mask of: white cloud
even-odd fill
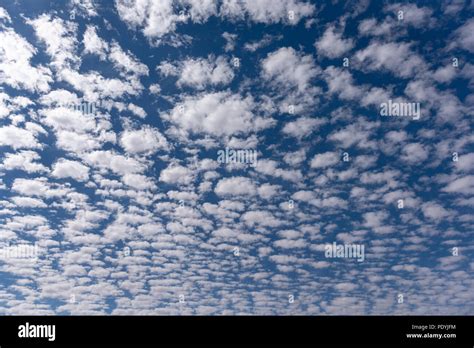
[[[119,71],[125,76],[128,74],[139,76],[148,76],[149,70],[147,66],[139,61],[132,53],[123,51],[123,50],[117,42],[113,42],[110,48],[110,52],[108,58],[113,63],[115,68]]]
[[[78,46],[76,36],[77,26],[74,22],[65,21],[60,18],[53,18],[48,14],[43,14],[35,19],[26,21],[34,28],[37,37],[46,44],[46,51],[53,59],[51,65],[57,69],[61,69],[70,64],[76,64],[79,62],[79,58],[76,53],[76,49]]]
[[[274,36],[269,34],[265,34],[263,38],[257,41],[249,42],[244,45],[244,49],[251,52],[254,52],[263,47],[267,46],[273,42],[273,40],[277,39],[279,40],[283,38],[280,34],[280,36]]]
[[[470,19],[462,26],[458,28],[455,32],[456,42],[458,46],[470,52],[474,52],[474,38],[472,34],[474,31],[474,19]]]
[[[167,168],[161,171],[159,179],[161,181],[172,184],[182,184],[186,185],[191,183],[194,179],[193,174],[191,170],[185,167],[178,165],[170,164]]]
[[[139,95],[143,89],[143,86],[138,79],[129,77],[126,81],[115,78],[106,78],[96,72],[81,74],[76,71],[67,69],[60,71],[60,78],[72,85],[76,90],[81,91],[84,95],[84,100],[97,101],[108,97],[113,98],[123,97],[125,95]]]
[[[257,131],[269,126],[271,124],[262,119],[254,116],[252,110],[255,106],[252,97],[247,97],[243,98],[238,94],[232,94],[229,92],[220,92],[216,93],[202,94],[195,96],[189,96],[185,97],[181,104],[175,107],[169,115],[163,117],[178,125],[182,128],[193,133],[206,133],[219,136],[223,135],[240,134],[245,134],[251,131]]]
[[[470,195],[474,194],[474,175],[468,175],[463,177],[462,177],[455,180],[451,182],[441,190],[451,193],[457,193],[465,195]]]
[[[13,149],[28,148],[37,148],[41,147],[34,135],[30,131],[13,126],[6,126],[4,127],[0,127],[0,145],[13,147]]]
[[[142,153],[152,153],[160,149],[168,149],[168,144],[165,137],[156,129],[150,127],[146,127],[139,130],[128,130],[123,132],[120,138],[120,143],[123,148],[129,153],[133,154]]]
[[[379,211],[381,212],[370,212],[363,214],[364,218],[365,222],[364,221],[364,226],[369,228],[376,229],[383,226],[384,225],[384,221],[388,218],[388,214],[383,211]]]
[[[110,151],[94,151],[90,153],[85,154],[83,157],[86,162],[91,165],[99,168],[105,171],[107,170],[111,170],[116,173],[123,175],[131,173],[137,173],[141,172],[146,168],[143,164],[132,158],[126,157],[122,155],[113,152],[109,150]]]
[[[12,191],[17,192],[26,196],[41,196],[49,198],[52,197],[61,197],[68,193],[69,189],[59,188],[54,188],[48,183],[46,178],[24,179],[16,178],[12,185]]]
[[[425,217],[431,220],[439,221],[449,216],[449,212],[440,205],[436,203],[424,203],[421,208],[423,213]]]
[[[175,30],[176,24],[180,19],[179,14],[175,14],[173,8],[173,1],[171,0],[154,1],[150,0],[134,0],[130,1],[124,0],[116,0],[115,3],[116,8],[121,19],[127,23],[131,28],[141,27],[144,35],[149,38],[160,37]]]
[[[20,207],[37,208],[43,208],[48,206],[42,201],[42,200],[34,198],[28,197],[24,197],[16,196],[11,198],[11,199],[16,205]]]
[[[323,124],[326,123],[326,120],[306,117],[301,117],[294,121],[287,123],[281,131],[286,134],[300,139],[306,137],[312,133],[316,129]]]
[[[158,68],[165,76],[172,75],[179,76],[177,83],[178,86],[186,86],[195,88],[201,90],[208,86],[228,85],[234,77],[234,73],[227,59],[222,56],[215,57],[210,55],[207,59],[201,58],[189,58],[179,63],[175,66],[170,66],[170,63],[164,62]]]
[[[64,159],[60,159],[54,164],[53,168],[52,175],[57,178],[72,178],[78,181],[84,181],[88,180],[89,176],[89,168],[81,163],[76,161],[72,161]]]
[[[432,19],[433,10],[428,7],[419,7],[415,4],[402,4],[399,3],[387,5],[384,9],[385,12],[392,12],[394,16],[398,16],[399,11],[403,11],[403,25],[410,25],[416,28],[425,28],[431,25]]]
[[[137,174],[127,174],[123,176],[123,181],[125,184],[138,190],[144,190],[153,188],[154,186],[153,182],[147,177],[143,175]]]
[[[275,84],[289,88],[296,88],[301,92],[305,91],[309,86],[312,79],[316,77],[319,71],[314,64],[313,56],[299,53],[290,47],[283,47],[274,52],[270,53],[262,62],[263,76],[265,80],[271,81]]]
[[[250,178],[242,177],[231,177],[229,178],[224,178],[220,180],[217,184],[215,189],[215,193],[220,196],[252,196],[256,194],[257,190],[255,185]]]
[[[64,89],[58,89],[51,91],[47,94],[43,95],[39,99],[42,104],[50,106],[55,105],[59,106],[62,105],[64,106],[74,104],[78,104],[80,101],[76,94]]]
[[[28,196],[41,196],[45,194],[48,189],[48,187],[43,180],[17,179],[13,183],[12,190]]]
[[[140,28],[146,38],[161,40],[165,35],[173,33],[180,22],[186,22],[190,20],[195,23],[204,23],[213,15],[232,20],[244,20],[246,16],[251,21],[259,23],[282,23],[292,25],[297,24],[301,19],[312,15],[315,10],[315,6],[309,3],[295,0],[264,0],[256,1],[246,0],[242,1],[228,0],[223,0],[218,9],[215,1],[209,0],[182,0],[187,10],[182,15],[174,8],[172,0],[163,0],[159,1],[145,0],[115,0],[115,6],[120,17],[130,28]]]
[[[97,138],[92,136],[89,134],[77,134],[79,133],[63,130],[57,130],[56,135],[57,139],[56,146],[67,151],[71,151],[76,153],[80,153],[91,150],[96,149],[101,145]]]
[[[224,49],[226,52],[233,51],[235,48],[237,36],[237,34],[233,34],[226,32],[225,31],[222,35],[226,42]]]
[[[78,9],[83,13],[90,17],[93,17],[98,15],[96,9],[96,5],[94,4],[95,0],[71,0],[72,5],[73,3],[74,9]]]
[[[328,152],[324,153],[315,155],[311,161],[311,168],[325,168],[333,165],[339,162],[339,157],[337,153],[335,152]]]
[[[84,53],[88,53],[98,55],[101,60],[105,60],[107,56],[109,50],[109,46],[107,42],[100,38],[97,33],[97,27],[92,25],[88,25],[84,34],[83,40],[84,48]]]
[[[405,161],[411,164],[420,164],[422,163],[428,158],[429,154],[428,150],[422,144],[418,143],[411,143],[409,144],[403,145],[402,152],[401,160]]]
[[[342,39],[342,33],[336,32],[336,28],[333,26],[329,26],[331,27],[327,28],[320,40],[315,43],[316,48],[319,55],[324,56],[331,58],[335,58],[339,57],[354,47],[353,39]]]
[[[127,107],[127,109],[133,113],[135,115],[143,119],[144,118],[145,118],[147,114],[143,108],[136,105],[132,103],[129,103]]]
[[[33,161],[40,159],[39,154],[33,151],[22,151],[13,154],[11,153],[7,153],[3,162],[3,167],[8,170],[16,169],[20,169],[25,171],[29,173],[42,172],[46,172],[49,170],[42,164]]]
[[[217,16],[217,2],[214,0],[184,0],[184,3],[189,6],[189,14],[193,22],[198,23],[202,23],[207,21],[210,16]]]
[[[343,147],[347,149],[355,145],[361,148],[372,148],[376,146],[376,142],[369,140],[374,128],[376,127],[376,123],[367,122],[360,120],[356,123],[353,123],[342,129],[340,129],[335,132],[330,134],[328,138],[330,140],[339,142]]]
[[[78,110],[73,109],[66,107],[58,107],[54,108],[48,109],[43,109],[39,112],[44,116],[43,122],[56,130],[67,130],[82,133],[94,130],[96,126],[94,115],[85,113]]]
[[[284,161],[291,166],[296,166],[303,162],[306,158],[306,150],[304,149],[300,149],[300,150],[292,152],[287,152],[284,156]]]
[[[419,71],[424,69],[425,64],[422,58],[411,51],[411,43],[396,43],[394,42],[384,43],[373,41],[366,48],[357,52],[355,56],[357,60],[361,63],[363,68],[372,71],[384,69],[388,70],[401,77],[412,77]]]
[[[52,82],[51,71],[47,68],[43,66],[34,67],[30,65],[30,60],[38,51],[22,37],[10,29],[0,31],[0,82],[7,84],[15,88],[24,88],[30,91],[38,91],[45,92],[49,90],[49,84]]]
[[[155,83],[156,84],[152,84],[149,86],[149,90],[151,94],[155,94],[156,95],[160,94],[161,90],[161,88],[159,84]]]
[[[259,210],[257,211],[249,211],[242,215],[241,219],[249,226],[259,225],[267,227],[276,227],[282,225],[282,221],[276,218],[272,213],[268,211]]]
[[[248,16],[251,21],[259,23],[264,23],[268,24],[273,23],[297,24],[302,18],[310,16],[314,13],[315,9],[314,5],[308,2],[304,2],[295,0],[261,0],[257,1],[249,0],[240,1],[230,0],[223,0],[220,10],[220,15],[233,20],[241,20],[244,16]],[[293,19],[291,19],[291,14],[293,14]]]
[[[280,190],[281,192],[281,187],[278,185],[266,184],[264,184],[258,187],[258,193],[261,198],[268,200],[279,194]]]
[[[350,72],[346,70],[341,68],[337,68],[333,66],[330,66],[324,70],[324,77],[328,86],[330,94],[337,94],[341,99],[348,100],[352,100],[361,98],[364,92],[364,88],[356,85],[355,86],[353,78]]]
[[[0,7],[0,20],[3,20],[10,23],[11,21],[11,19],[7,11],[2,7]]]
[[[158,72],[162,75],[166,77],[171,76],[177,76],[179,75],[179,71],[178,66],[176,66],[167,61],[163,61],[156,68]]]

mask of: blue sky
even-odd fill
[[[467,1],[411,2],[271,0],[177,1],[0,1],[0,243],[0,314],[141,314],[370,315],[474,314],[473,270],[474,140],[472,129],[474,69],[472,62],[474,50],[474,3]],[[334,244],[362,252],[361,256],[328,257],[326,246]],[[227,149],[253,155],[250,160],[219,161],[218,152]],[[13,256],[20,245],[37,246],[36,258]],[[382,106],[391,104],[404,109],[396,116],[383,116]]]

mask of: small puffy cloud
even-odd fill
[[[39,153],[32,151],[21,151],[17,153],[7,153],[3,162],[2,167],[8,170],[19,169],[23,170],[29,173],[42,172],[47,172],[48,170],[44,165],[34,161],[40,159]]]
[[[156,84],[151,84],[149,87],[149,89],[150,93],[156,95],[160,94],[161,90],[161,88],[159,84],[155,83]]]
[[[368,228],[378,228],[384,225],[384,221],[388,218],[388,214],[383,211],[379,211],[381,212],[369,212],[364,214],[364,226]]]
[[[58,69],[64,68],[70,64],[74,64],[78,62],[79,58],[75,51],[78,46],[76,37],[77,25],[76,23],[67,21],[57,17],[52,18],[50,14],[42,14],[42,15],[33,20],[28,20],[27,23],[31,25],[34,29],[37,37],[46,44],[46,51],[53,59],[52,66]]]
[[[100,38],[97,33],[97,28],[92,25],[88,25],[84,34],[83,40],[84,48],[84,53],[88,54],[94,54],[99,56],[101,60],[105,60],[107,56],[109,50],[109,46],[107,42]]]
[[[278,220],[272,213],[268,211],[259,210],[257,211],[249,211],[242,215],[241,220],[243,220],[247,226],[251,226],[258,225],[266,227],[277,227],[282,225],[282,221]]]
[[[97,13],[95,1],[93,0],[71,0],[71,4],[72,3],[74,8],[79,10],[81,14],[83,14],[89,17],[93,17],[98,15]]]
[[[316,198],[315,195],[315,193],[311,191],[307,191],[301,190],[296,192],[292,195],[292,198],[297,201],[310,202]]]
[[[61,106],[47,109],[43,109],[39,112],[44,116],[44,123],[49,126],[57,130],[65,130],[74,131],[78,133],[82,133],[94,130],[96,126],[94,115],[85,113],[68,107]]]
[[[3,127],[0,127],[0,146],[9,146],[16,150],[16,149],[27,148],[37,148],[41,147],[34,135],[30,131],[13,126],[7,126]]]
[[[154,186],[153,182],[147,177],[143,175],[137,174],[125,174],[123,178],[123,182],[127,185],[135,189],[140,190],[144,190],[153,188]]]
[[[288,249],[303,248],[307,246],[307,242],[303,239],[291,240],[293,239],[282,239],[275,241],[273,244],[274,246],[283,249]]]
[[[161,75],[165,77],[172,76],[177,76],[179,75],[179,71],[178,66],[176,66],[167,61],[164,61],[159,64],[156,69]]]
[[[322,119],[313,118],[305,117],[301,117],[294,121],[287,123],[282,130],[282,132],[290,136],[300,139],[309,136],[313,131],[326,122],[326,120]]]
[[[110,47],[110,52],[108,58],[113,63],[115,68],[122,73],[123,76],[131,75],[138,76],[144,76],[148,75],[149,71],[148,67],[144,64],[139,61],[131,52],[125,52],[120,46],[117,42],[113,42]]]
[[[97,138],[93,137],[87,133],[81,134],[75,132],[64,130],[58,130],[56,133],[57,140],[56,145],[59,148],[76,153],[80,153],[91,150],[96,149],[100,147],[100,143]]]
[[[76,105],[80,103],[80,99],[78,98],[76,94],[64,89],[55,89],[44,95],[39,99],[42,104],[49,106],[54,105],[59,106]]]
[[[83,158],[87,164],[97,167],[103,170],[110,170],[118,174],[125,175],[125,174],[142,172],[146,168],[143,164],[136,160],[116,153],[111,151],[93,151],[93,152],[85,154]]]
[[[186,167],[174,164],[170,164],[167,168],[161,171],[160,175],[159,180],[170,184],[181,184],[186,185],[191,183],[194,179],[192,171]]]
[[[177,23],[180,19],[179,14],[175,13],[173,7],[173,0],[167,0],[158,1],[148,0],[144,0],[140,1],[136,0],[116,0],[115,5],[116,9],[121,19],[128,25],[133,28],[141,28],[144,35],[150,38],[159,38],[170,32],[174,31]]]
[[[417,72],[423,69],[425,65],[423,59],[411,51],[411,43],[398,43],[392,42],[384,43],[376,41],[372,41],[366,48],[357,52],[355,56],[365,69],[372,71],[382,70],[385,69],[401,77],[412,77]]]
[[[456,75],[456,70],[453,66],[449,65],[445,66],[443,66],[438,68],[433,74],[433,78],[437,81],[441,83],[443,83],[450,82]]]
[[[89,168],[81,163],[80,162],[63,159],[61,159],[55,163],[53,167],[52,176],[59,178],[72,178],[78,181],[84,181],[88,180],[89,176]]]
[[[364,92],[364,88],[356,85],[352,76],[350,72],[346,70],[341,68],[337,68],[333,66],[330,66],[324,70],[324,77],[328,85],[329,93],[338,95],[340,99],[347,100],[355,100],[361,98]]]
[[[151,153],[155,152],[159,149],[168,149],[168,144],[165,137],[156,129],[150,127],[146,127],[138,130],[128,130],[123,132],[120,138],[120,145],[124,148],[126,152],[133,154],[144,153]]]
[[[399,11],[403,11],[403,25],[410,25],[416,28],[428,27],[430,24],[431,26],[433,10],[428,7],[419,7],[415,4],[389,4],[384,9],[385,12],[390,12],[398,16]]]
[[[451,182],[442,189],[442,191],[450,193],[457,193],[465,195],[470,195],[474,194],[474,175],[469,175],[462,177],[455,180]]]
[[[163,117],[184,129],[193,133],[205,133],[218,136],[247,133],[251,131],[257,131],[272,124],[263,119],[253,115],[254,101],[250,96],[243,98],[238,94],[232,94],[229,92],[219,92],[217,93],[206,93],[195,96],[189,96],[185,97],[181,104],[175,107],[170,114]]]
[[[120,17],[129,27],[141,29],[144,36],[150,39],[160,40],[166,35],[174,32],[179,23],[190,21],[197,23],[204,23],[212,16],[217,16],[234,21],[247,19],[257,23],[282,23],[292,25],[297,24],[301,19],[312,15],[316,9],[312,3],[295,0],[273,0],[245,1],[223,0],[218,8],[216,1],[206,0],[183,0],[182,2],[188,11],[181,15],[177,10],[172,0],[163,0],[159,1],[147,0],[117,0],[114,5]]]
[[[429,219],[432,220],[439,221],[449,216],[449,212],[440,205],[436,203],[435,203],[427,202],[429,203],[424,203],[421,208],[424,216]]]
[[[316,77],[319,71],[316,67],[312,55],[304,55],[296,51],[290,47],[283,47],[274,52],[270,53],[262,62],[262,74],[264,79],[270,81],[278,86],[283,86],[287,88],[295,88],[302,92],[309,87],[311,80]]]
[[[45,92],[49,90],[49,84],[52,83],[51,71],[47,68],[43,66],[33,67],[30,62],[32,58],[37,52],[35,48],[22,37],[10,29],[0,31],[0,82],[11,86],[14,88],[23,88],[33,92],[38,91]]]
[[[49,186],[44,178],[32,179],[24,179],[16,178],[12,185],[12,191],[17,192],[26,196],[46,196],[51,193]]]
[[[218,182],[214,191],[217,195],[222,196],[252,196],[257,193],[257,189],[255,185],[252,180],[246,177],[231,177],[222,179]]]
[[[267,46],[273,42],[273,40],[278,39],[282,39],[282,36],[274,36],[269,34],[265,34],[262,39],[253,42],[249,42],[244,45],[244,49],[251,52],[254,52],[263,47]]]
[[[463,25],[456,30],[454,34],[456,39],[456,44],[460,47],[470,52],[474,52],[474,35],[472,34],[474,31],[474,19],[470,19]]]
[[[306,150],[304,149],[300,149],[300,150],[292,152],[287,152],[284,156],[284,161],[291,166],[296,166],[303,162],[306,158]]]
[[[270,199],[279,194],[281,187],[278,185],[266,184],[264,184],[258,187],[258,194],[261,198],[269,200]]]
[[[209,16],[216,16],[217,12],[218,2],[211,0],[184,0],[184,3],[189,6],[189,15],[192,21],[196,23],[202,23],[208,20]]]
[[[236,44],[237,34],[233,34],[226,32],[225,31],[222,35],[226,42],[224,49],[227,52],[234,50]]]
[[[96,100],[109,98],[117,98],[122,97],[125,95],[139,95],[143,89],[143,86],[137,78],[131,77],[126,79],[114,78],[107,78],[94,71],[82,74],[74,70],[66,69],[61,71],[60,72],[61,78],[77,90],[84,94],[84,100]]]
[[[9,23],[11,22],[11,19],[7,11],[2,7],[0,7],[0,20],[3,20]]]
[[[201,90],[208,86],[226,85],[230,83],[234,77],[234,73],[227,59],[222,56],[215,57],[210,55],[207,59],[203,58],[189,58],[179,63],[176,66],[170,67],[170,63],[164,62],[158,67],[158,71],[162,71],[165,76],[171,75],[178,76],[177,85],[180,86],[187,86]]]
[[[428,158],[429,154],[428,150],[422,144],[418,143],[409,143],[411,144],[404,145],[402,149],[402,153],[401,160],[402,160],[411,164],[420,164],[426,160]]]
[[[369,139],[372,134],[372,129],[374,126],[374,124],[367,122],[360,122],[351,124],[344,128],[337,131],[329,135],[328,140],[339,142],[343,148],[349,148],[355,145],[362,148],[366,148],[370,146],[371,142]]]
[[[335,152],[328,152],[324,153],[315,155],[311,161],[311,165],[310,163],[311,168],[325,168],[333,165],[339,162],[339,157],[337,153]]]
[[[10,199],[19,207],[32,208],[44,208],[48,206],[42,201],[42,200],[34,198],[28,197],[24,197],[16,196]]]
[[[325,56],[331,58],[335,58],[339,57],[354,47],[353,39],[342,39],[342,33],[336,31],[336,28],[333,26],[329,26],[331,27],[327,28],[320,40],[315,42],[315,46],[317,50],[318,55]]]
[[[129,103],[127,107],[128,110],[131,111],[134,115],[143,119],[145,118],[147,114],[146,114],[145,110],[141,107],[132,103]]]
[[[245,1],[223,0],[220,10],[220,15],[234,20],[243,19],[246,15],[252,22],[269,24],[274,23],[283,23],[293,25],[298,23],[302,18],[310,16],[315,12],[315,6],[309,2],[305,2],[296,0],[271,0]]]

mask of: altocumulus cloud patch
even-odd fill
[[[259,0],[253,1],[127,1],[74,0],[62,3],[0,2],[0,314],[279,314],[383,314],[474,314],[473,270],[474,142],[472,134],[474,67],[473,4],[447,0],[436,3],[360,1]]]

